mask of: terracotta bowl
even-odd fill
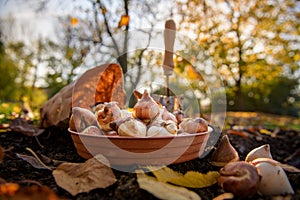
[[[185,135],[158,137],[137,137],[115,136],[99,136],[82,134],[69,130],[75,146],[79,155],[84,158],[88,159],[98,154],[102,154],[109,160],[112,165],[163,165],[179,163],[191,160],[201,156],[205,148],[207,141],[212,130],[209,126],[208,132]]]

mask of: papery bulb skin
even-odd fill
[[[106,134],[102,131],[96,126],[90,126],[88,127],[81,132],[82,134],[93,135],[104,135]]]
[[[164,107],[161,109],[162,114],[161,112],[161,116],[162,120],[165,120],[166,121],[170,120],[177,124],[177,120],[175,116],[175,115],[170,112]]]
[[[173,134],[168,131],[165,127],[157,125],[153,125],[155,126],[151,126],[147,131],[147,137],[152,137],[167,136],[174,136]]]
[[[132,115],[133,117],[142,121],[147,124],[148,123],[155,119],[159,114],[160,112],[158,104],[157,104],[149,94],[147,90],[145,90],[142,96],[138,101],[133,108],[133,112]]]
[[[184,112],[181,110],[176,110],[178,111],[174,111],[174,113],[173,113],[176,118],[178,124],[179,124],[183,121],[184,117]]]
[[[252,150],[248,153],[245,159],[246,162],[250,162],[258,158],[268,158],[272,159],[271,151],[270,150],[270,145],[268,144],[264,144],[266,145],[263,145]]]
[[[119,125],[118,130],[118,134],[121,136],[141,137],[145,137],[147,132],[146,126],[141,121],[134,119],[128,119],[128,120]]]
[[[96,112],[96,116],[98,123],[102,130],[107,131],[111,131],[110,123],[122,117],[121,111],[116,102],[109,102],[108,104],[107,102],[103,108]]]
[[[227,135],[224,135],[221,140],[215,151],[212,153],[211,160],[211,164],[215,166],[222,167],[228,163],[234,161],[239,161],[239,157],[238,153],[235,148],[231,145],[230,141]]]
[[[202,118],[198,117],[196,118],[187,118],[183,119],[183,121],[179,124],[179,128],[181,132],[184,132],[192,134],[195,133],[207,132],[208,130],[208,124],[206,120]]]
[[[257,169],[258,173],[261,177],[261,179],[258,186],[258,193],[262,195],[279,195],[294,194],[294,191],[284,170],[270,159],[270,161],[268,161],[268,159],[263,160],[262,158],[257,158],[259,159],[256,159],[251,162]]]
[[[97,121],[95,116],[94,113],[87,109],[78,107],[73,107],[72,110],[72,114],[69,121],[69,126],[70,130],[80,132],[87,128],[89,126],[97,126]]]
[[[177,126],[175,122],[171,120],[166,120],[168,121],[165,121],[163,125],[167,131],[173,135],[177,135],[177,130],[178,132]]]

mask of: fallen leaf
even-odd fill
[[[270,130],[265,129],[261,129],[258,131],[262,134],[271,135],[273,133],[269,131]]]
[[[174,184],[179,185],[186,187],[195,188],[202,188],[210,186],[216,183],[217,183],[218,177],[219,177],[219,173],[215,171],[211,171],[206,174],[201,174],[203,173],[193,171],[189,171],[183,176],[185,177],[177,178],[173,178],[168,181],[169,182]]]
[[[234,198],[234,194],[232,193],[224,193],[219,195],[216,197],[212,199],[214,200],[218,200],[233,199]]]
[[[47,166],[40,161],[36,158],[33,156],[32,156],[21,154],[16,153],[16,156],[19,158],[24,159],[22,160],[26,161],[34,167],[34,168],[39,169],[49,169],[51,170],[56,168],[53,166]]]
[[[226,131],[228,132],[226,133],[240,136],[247,138],[245,137],[248,137],[249,135],[247,132],[239,130],[235,130],[231,129]]]
[[[49,187],[45,186],[36,186],[36,185],[28,187],[20,187],[18,184],[14,183],[7,183],[0,185],[0,199],[13,200],[38,200],[42,199],[47,200],[56,200],[60,199],[57,196]]]
[[[64,189],[74,196],[82,192],[88,192],[93,189],[100,188],[105,188],[115,183],[116,179],[114,175],[112,170],[111,170],[109,162],[103,155],[99,154],[94,157],[88,160],[84,163],[64,163],[60,165],[53,171],[53,175],[57,184]]]
[[[27,123],[29,122],[27,121],[22,118],[17,118],[12,121],[11,122],[9,128],[10,126],[11,131],[18,132],[23,134],[27,136],[37,136],[43,133],[44,131],[44,129],[40,129],[31,124]]]
[[[157,169],[158,168],[149,166],[150,167],[147,167],[154,175],[157,179],[158,180],[162,182],[168,182],[177,185],[192,188],[202,188],[210,186],[218,182],[219,172],[213,171],[211,171],[206,174],[194,171],[189,171],[185,174],[184,175],[178,172],[176,172],[171,169],[167,167],[164,167],[157,170]]]
[[[5,150],[1,145],[0,148],[0,162],[1,164],[5,155]]]
[[[145,190],[157,197],[161,199],[168,200],[174,200],[172,199],[181,200],[200,200],[201,198],[194,192],[187,189],[183,187],[176,186],[166,183],[158,181],[156,178],[148,176],[141,170],[136,170],[137,176],[137,181],[138,183],[140,188]]]
[[[167,182],[171,179],[176,178],[182,178],[183,176],[184,175],[180,173],[175,171],[168,167],[164,166],[165,167],[148,166],[147,167],[154,175],[157,179],[159,181],[163,182]]]
[[[3,196],[11,196],[15,194],[19,188],[19,185],[15,183],[3,183],[5,184],[0,184],[0,197]]]

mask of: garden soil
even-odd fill
[[[158,199],[146,191],[139,188],[135,174],[114,170],[113,171],[117,179],[116,183],[104,189],[95,189],[87,193],[83,193],[73,196],[57,185],[51,171],[46,169],[37,169],[33,167],[27,162],[17,157],[16,153],[31,155],[26,148],[28,147],[38,154],[41,154],[55,160],[80,163],[86,161],[78,155],[72,141],[70,134],[66,131],[54,127],[48,129],[42,134],[37,137],[29,137],[22,134],[10,131],[4,132],[0,132],[0,146],[7,150],[0,166],[0,177],[7,182],[13,182],[25,187],[38,184],[47,186],[53,190],[61,199],[74,199],[79,200],[100,199],[128,200],[141,199]],[[270,144],[272,154],[274,159],[283,163],[287,163],[300,168],[299,156],[300,140],[300,132],[291,130],[276,130],[276,134],[269,134],[251,135],[248,137],[244,137],[237,135],[229,134],[229,139],[240,155],[242,161],[250,150],[264,144]],[[193,170],[204,173],[211,171],[219,170],[219,168],[215,167],[210,164],[210,158],[211,152],[204,158],[199,158],[183,163],[168,166],[176,171],[183,173]],[[191,189],[200,195],[202,199],[211,199],[225,192],[216,184],[210,187],[199,189]],[[295,192],[291,199],[300,199],[300,173],[287,173],[288,177]],[[269,197],[256,195],[250,199],[272,199]],[[221,134],[227,134],[226,130]],[[298,156],[294,153],[298,151]]]

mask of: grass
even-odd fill
[[[295,117],[287,116],[276,115],[264,113],[256,112],[227,112],[225,121],[226,127],[226,128],[231,126],[230,125],[252,126],[257,126],[262,127],[273,130],[273,129],[278,128],[285,130],[293,130],[300,131],[300,119]]]
[[[1,103],[0,104],[0,125],[8,124],[14,119],[18,117],[22,116],[22,103],[7,102],[3,102]],[[38,116],[39,116],[38,110],[34,110],[34,119],[32,119],[34,123],[37,123],[39,118]]]
[[[0,124],[6,124],[10,122],[13,119],[19,116],[20,116],[21,110],[21,104],[15,103],[9,103],[5,102],[0,104]]]

